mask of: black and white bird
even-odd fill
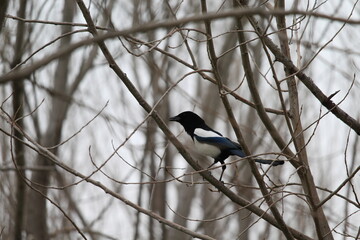
[[[189,111],[186,111],[181,113],[176,116],[170,118],[169,120],[179,122],[184,128],[187,133],[192,139],[194,143],[195,148],[200,154],[214,158],[214,163],[209,166],[209,168],[218,162],[222,163],[222,170],[219,181],[221,181],[224,172],[226,167],[224,160],[231,155],[235,155],[243,158],[247,156],[240,145],[223,136],[222,134],[214,130],[207,125],[203,119],[193,112]],[[283,165],[285,161],[279,160],[253,159],[257,162],[263,164],[270,164],[273,166]]]

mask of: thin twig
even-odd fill
[[[103,41],[97,41],[97,42],[104,55],[109,63],[110,66],[117,75],[122,81],[141,106],[143,107],[146,112],[151,115],[158,125],[163,132],[179,151],[180,153],[192,167],[196,170],[200,170],[201,168],[192,158],[182,145],[171,132],[167,127],[164,121],[157,113],[145,100],[124,72],[120,68],[117,64]],[[222,192],[233,201],[242,206],[246,206],[248,202],[240,197],[227,188],[220,182],[211,175],[208,171],[205,171],[200,174],[220,191]],[[82,0],[77,0],[78,5],[82,12],[84,17],[88,23],[90,32],[96,37],[97,33],[96,29],[89,12]],[[272,217],[260,209],[251,205],[251,211],[260,216],[268,221],[271,220],[271,224],[279,228],[281,228],[277,221]],[[299,238],[308,238],[308,237],[292,228],[291,230],[293,235]]]

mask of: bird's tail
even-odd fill
[[[273,166],[283,165],[284,163],[284,161],[282,160],[277,160],[261,159],[255,159],[255,163],[256,162],[263,164],[269,164]],[[230,150],[231,155],[236,155],[243,158],[247,156],[246,155],[241,149]]]
[[[284,161],[282,160],[275,160],[259,159],[255,159],[255,163],[256,162],[263,164],[271,164],[273,166],[283,165],[284,163]]]

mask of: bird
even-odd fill
[[[193,141],[196,151],[202,155],[212,157],[215,161],[207,168],[210,168],[214,165],[219,162],[222,164],[222,171],[220,176],[219,181],[222,181],[223,174],[226,168],[225,161],[229,156],[233,155],[238,156],[242,158],[247,157],[243,150],[240,144],[237,143],[224,136],[217,131],[209,127],[202,118],[195,113],[191,111],[186,111],[168,119],[171,121],[174,121],[179,123],[183,126],[186,133],[190,136]],[[254,159],[254,161],[263,164],[269,164],[273,166],[276,166],[284,164],[283,160]]]

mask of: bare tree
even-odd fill
[[[358,103],[358,33],[360,14],[356,12],[357,2],[333,1],[264,1],[131,1],[22,1],[9,3],[5,17],[0,14],[1,32],[1,120],[0,212],[0,237],[6,239],[191,239],[359,239],[359,173],[360,168],[357,154],[360,130]],[[208,171],[211,160],[197,154],[192,147],[192,141],[179,126],[168,122],[168,118],[186,110],[197,112],[212,127],[230,138],[238,141],[248,156],[242,159],[235,157],[227,159],[224,183],[217,180],[221,170],[220,164]],[[259,166],[252,160],[256,157],[285,160],[283,167]]]

